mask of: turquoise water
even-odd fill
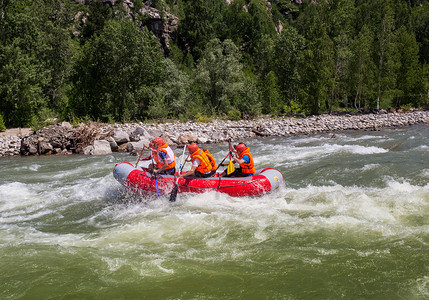
[[[200,195],[179,195],[176,203],[169,203],[167,198],[147,199],[128,193],[113,179],[112,172],[115,163],[125,161],[135,162],[137,158],[122,154],[95,157],[79,156],[28,157],[0,159],[0,299],[429,299],[429,126],[420,125],[406,128],[293,137],[256,139],[247,141],[252,150],[258,168],[273,166],[284,174],[285,186],[274,193],[256,198],[235,198],[215,193]],[[226,154],[226,145],[208,145],[216,159],[222,159]]]

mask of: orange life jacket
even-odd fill
[[[152,151],[151,153],[152,157],[157,165],[159,165],[160,161],[159,163],[159,158],[157,154],[157,151]]]
[[[253,158],[251,154],[250,155],[250,150],[248,147],[242,152],[241,152],[238,158],[241,159],[245,156],[243,155],[248,155],[249,159],[249,163],[245,163],[241,164],[240,165],[242,172],[243,173],[247,174],[251,174],[255,173],[255,170]]]
[[[212,166],[209,159],[205,153],[199,148],[197,150],[191,154],[191,159],[192,161],[197,158],[200,160],[200,165],[195,169],[201,173],[206,173],[212,170]]]
[[[176,163],[175,162],[175,157],[174,153],[167,143],[162,144],[157,150],[157,155],[156,155],[158,159],[155,159],[157,162],[158,167],[160,168],[165,165],[164,164],[163,160],[159,155],[160,152],[164,152],[167,156],[167,162],[168,164],[166,169],[170,169],[175,167]]]
[[[212,170],[216,170],[217,169],[217,165],[213,156],[208,150],[209,149],[204,149],[204,152],[209,160],[212,167]]]

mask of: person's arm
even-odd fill
[[[166,169],[167,169],[168,166],[167,155],[165,152],[160,151],[159,153],[158,151],[159,155],[157,154],[162,161],[163,165],[154,172],[157,173],[158,173]]]
[[[234,162],[236,162],[241,165],[241,164],[245,163],[249,163],[250,161],[249,157],[248,155],[244,155],[242,159],[238,159],[238,158],[234,156],[233,159]]]
[[[191,170],[190,170],[183,174],[179,175],[178,176],[178,177],[182,177],[194,175],[195,174],[195,170],[198,168],[196,166],[192,166]]]
[[[181,175],[178,176],[180,177],[189,176],[194,175],[197,168],[200,165],[201,161],[197,158],[196,158],[192,160],[192,166],[190,170],[185,173]]]
[[[163,159],[163,163],[162,167],[154,171],[154,173],[158,173],[166,169],[168,165],[168,162],[166,158]]]
[[[140,158],[140,161],[144,161],[152,159],[151,158],[150,154],[149,156],[148,156],[144,158]]]

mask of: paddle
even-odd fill
[[[175,185],[173,188],[172,192],[171,192],[169,201],[171,202],[175,202],[177,197],[178,187],[178,183],[179,177],[177,176],[176,180]],[[184,155],[186,147],[186,145],[185,143],[182,155],[182,159],[179,168],[178,176],[179,174],[180,176],[180,172],[181,172],[184,165],[183,162]],[[183,163],[183,167],[182,165]]]
[[[153,170],[153,174],[155,179],[156,188],[158,196],[159,198],[160,196],[158,184],[156,177],[156,174]],[[152,166],[155,166],[153,158],[153,156],[151,153]]]
[[[220,164],[219,163],[215,171],[217,171],[221,165],[222,167],[223,165],[223,163],[230,154],[230,151],[225,157]]]
[[[227,169],[227,175],[229,175],[235,171],[235,167],[233,162],[232,161],[232,148],[230,139],[228,140],[229,146],[229,151],[230,159]]]
[[[139,162],[143,152],[145,148],[145,145],[143,145],[140,155],[138,158],[138,159],[135,165],[137,169],[137,166]]]

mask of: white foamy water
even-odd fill
[[[285,186],[275,192],[259,197],[231,197],[213,192],[205,194],[179,194],[176,203],[170,203],[167,196],[154,199],[138,196],[126,191],[113,179],[112,170],[115,163],[123,161],[135,162],[136,158],[121,154],[99,157],[69,156],[4,160],[0,162],[0,251],[3,258],[0,267],[10,271],[0,275],[0,298],[87,297],[120,298],[123,294],[135,299],[144,294],[149,298],[208,298],[234,298],[260,296],[259,290],[252,290],[246,282],[259,281],[267,298],[312,298],[314,292],[324,298],[334,298],[338,289],[349,299],[358,294],[366,298],[418,298],[428,294],[427,279],[429,240],[429,213],[428,152],[423,150],[429,139],[424,127],[412,127],[416,129],[367,133],[342,133],[333,138],[320,136],[258,139],[248,141],[258,168],[274,166],[284,174]],[[219,162],[225,157],[228,145],[207,145]],[[304,287],[296,285],[309,279],[313,282],[310,286]],[[48,295],[36,288],[41,285],[47,286]],[[48,286],[62,286],[61,290],[51,290]],[[94,289],[107,290],[95,296]],[[180,156],[182,149],[178,148],[175,153]],[[80,293],[76,293],[76,286],[81,286]],[[28,270],[43,270],[39,274]]]

